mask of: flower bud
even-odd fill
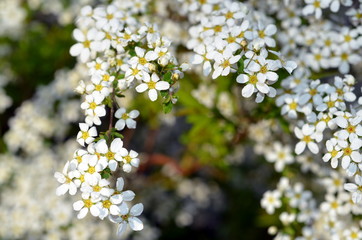
[[[151,63],[149,63],[148,68],[150,72],[155,72],[156,71],[156,67],[155,64]]]

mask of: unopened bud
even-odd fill
[[[156,67],[155,64],[151,63],[148,65],[149,72],[150,71],[151,72],[155,72],[156,71]]]
[[[172,74],[172,79],[177,81],[177,79],[178,81],[180,77],[179,73],[176,72]]]

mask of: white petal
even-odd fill
[[[129,220],[129,225],[131,229],[135,231],[139,231],[143,229],[143,224],[141,220],[139,218],[135,217],[130,217]]]
[[[142,83],[135,88],[137,92],[141,93],[147,90],[148,89],[148,85],[144,83]]]
[[[134,199],[135,195],[135,193],[133,191],[129,190],[122,192],[122,197],[124,201],[132,201]]]
[[[130,211],[131,215],[135,216],[139,216],[143,211],[144,208],[142,203],[137,203],[139,204],[136,204],[132,207]]]
[[[69,185],[67,184],[63,184],[59,186],[56,190],[56,195],[59,196],[64,195],[69,189]]]
[[[81,209],[77,216],[78,219],[80,219],[84,218],[87,214],[89,210],[88,208],[84,208],[82,209]]]
[[[83,208],[84,204],[85,203],[81,200],[78,201],[74,203],[73,204],[73,209],[77,211],[81,210]]]
[[[308,145],[309,150],[313,153],[316,154],[319,152],[319,148],[317,144],[314,142],[309,142]]]
[[[252,95],[255,89],[254,85],[250,84],[247,84],[242,90],[242,96],[248,98]]]
[[[117,121],[115,125],[115,128],[118,130],[123,130],[125,126],[126,122],[125,124],[125,120],[121,119]]]
[[[151,101],[153,101],[157,100],[158,95],[156,90],[155,89],[151,89],[148,91],[148,95]]]
[[[116,138],[112,141],[111,146],[110,148],[112,152],[118,152],[123,146],[123,142],[120,138]]]
[[[164,81],[160,81],[156,83],[155,88],[158,90],[165,90],[169,89],[170,85],[168,82]]]
[[[125,232],[127,225],[125,222],[121,222],[118,227],[117,231],[117,235],[120,236]]]
[[[301,154],[304,150],[306,146],[306,142],[302,141],[301,141],[297,143],[295,147],[295,152],[297,155]]]

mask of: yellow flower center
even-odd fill
[[[82,161],[82,157],[81,156],[77,156],[76,159],[78,163],[81,163]]]
[[[222,30],[222,26],[221,25],[217,25],[213,28],[215,32],[221,32]]]
[[[349,147],[348,147],[343,150],[344,154],[344,155],[348,156],[351,155],[352,151],[353,150]]]
[[[96,63],[95,68],[96,70],[100,70],[101,68],[101,64],[100,63]]]
[[[226,19],[230,19],[233,18],[234,14],[233,12],[229,11],[225,14]]]
[[[97,104],[94,102],[93,102],[89,104],[89,108],[93,110],[97,107]]]
[[[358,239],[358,234],[355,232],[351,232],[350,237],[353,239]]]
[[[264,74],[266,74],[268,71],[267,66],[265,65],[261,67],[260,72]]]
[[[82,137],[84,140],[88,138],[89,137],[89,133],[86,131],[83,132],[82,130]]]
[[[110,200],[106,200],[102,202],[103,207],[109,209],[112,204]]]
[[[236,41],[236,38],[231,36],[230,36],[225,40],[229,43],[232,43]]]
[[[350,125],[347,127],[347,131],[350,133],[354,133],[355,131],[356,126]]]
[[[129,117],[128,113],[123,113],[121,117],[122,118],[120,119],[127,120]]]
[[[132,74],[133,76],[137,75],[140,71],[139,69],[135,68],[133,69],[132,70]]]
[[[353,38],[349,35],[348,35],[344,36],[345,43],[346,42],[350,42],[352,39]]]
[[[112,14],[107,14],[106,16],[107,20],[109,20],[113,19],[114,15]]]
[[[105,154],[107,155],[105,155],[108,160],[114,159],[115,154],[112,152],[110,151]]]
[[[124,157],[124,160],[128,163],[130,163],[132,159],[132,158],[128,155]]]
[[[304,141],[307,143],[311,142],[311,137],[309,136],[304,136],[303,138],[303,142]]]
[[[310,89],[309,93],[312,97],[313,96],[317,94],[317,90],[315,89]]]
[[[320,61],[322,59],[322,55],[320,54],[315,54],[314,56],[315,60]]]
[[[93,186],[93,191],[96,192],[100,192],[101,188],[99,185],[95,185],[97,186]]]
[[[91,200],[89,199],[83,199],[84,205],[86,208],[90,208],[93,204]]]
[[[96,85],[95,86],[95,90],[97,91],[101,91],[103,88],[104,87],[100,84]]]
[[[313,4],[314,8],[320,8],[320,1],[315,1]]]
[[[83,46],[86,48],[90,48],[90,46],[91,42],[89,40],[85,40],[83,43]]]
[[[124,35],[124,39],[128,40],[131,39],[131,35],[130,35],[126,33]]]
[[[139,63],[142,65],[144,65],[148,62],[147,61],[146,59],[142,57],[142,58],[139,59]]]
[[[291,110],[296,110],[298,106],[299,105],[295,102],[293,102],[289,104],[290,111]]]
[[[105,73],[102,77],[102,80],[105,81],[109,81],[110,77],[110,75],[106,74]]]
[[[255,85],[258,81],[257,76],[255,75],[253,75],[249,77],[249,81],[250,83]]]
[[[230,64],[229,60],[226,60],[220,65],[224,68],[226,68],[230,66]]]
[[[155,89],[156,82],[150,81],[151,82],[147,82],[148,88],[151,89]]]
[[[331,46],[332,42],[332,41],[328,39],[326,40],[325,41],[325,45],[327,46]]]
[[[337,156],[338,152],[338,151],[333,149],[330,153],[332,157],[333,157]]]
[[[66,183],[70,183],[72,180],[68,177],[66,175]]]
[[[92,174],[96,172],[95,169],[96,168],[92,166],[88,168],[88,173]]]
[[[264,38],[266,36],[264,31],[263,30],[259,30],[261,31],[258,31],[258,34],[260,38]]]
[[[341,55],[341,59],[345,61],[349,60],[348,59],[348,56],[350,56],[346,53],[342,53]]]
[[[279,160],[280,159],[284,159],[286,156],[287,155],[283,152],[279,152],[278,155]]]

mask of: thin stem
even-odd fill
[[[253,59],[256,53],[254,52],[253,56],[252,57],[248,63],[245,67],[244,69],[248,67],[250,63]]]
[[[115,97],[115,93],[113,90],[111,97],[111,102],[112,100],[111,104],[109,120],[109,125],[107,133],[109,140],[111,136],[111,130],[113,127],[113,123],[114,107]]]

